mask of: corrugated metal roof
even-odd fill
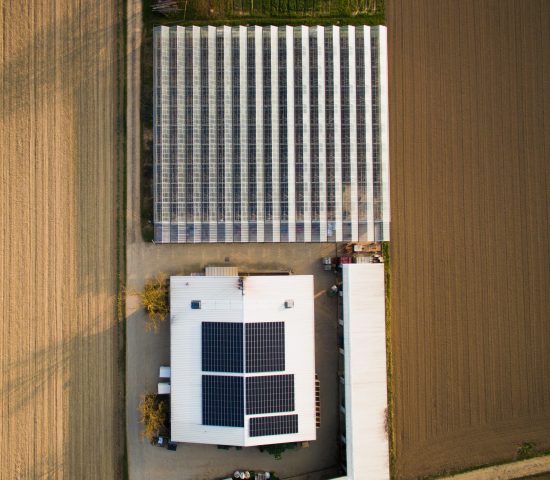
[[[385,480],[390,478],[389,465],[389,447],[385,424],[387,401],[386,341],[385,324],[384,264],[349,264],[343,266],[344,337],[345,371],[346,449],[348,478],[355,480]]]
[[[238,276],[238,267],[232,266],[207,266],[205,269],[205,275],[208,276]]]

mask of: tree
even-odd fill
[[[165,427],[167,408],[166,402],[162,400],[159,401],[157,395],[153,393],[147,393],[142,395],[138,410],[140,413],[140,422],[143,426],[142,436],[146,438],[151,442]]]
[[[140,295],[141,302],[147,313],[148,317],[145,327],[147,331],[151,331],[158,332],[159,327],[161,322],[165,320],[169,312],[168,303],[168,295],[167,276],[160,272],[156,277],[147,281],[143,291]]]

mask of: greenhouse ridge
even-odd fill
[[[156,27],[154,34],[155,63],[154,68],[154,222],[156,242],[311,242],[361,240],[387,240],[389,236],[389,209],[386,32],[385,27],[185,27]]]

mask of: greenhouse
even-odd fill
[[[389,194],[387,48],[385,27],[352,26],[314,27],[174,27],[155,27],[154,36],[154,225],[156,242],[307,242],[389,240]]]

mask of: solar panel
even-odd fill
[[[249,425],[249,436],[252,437],[298,433],[298,415],[295,414],[291,415],[286,415],[266,417],[256,417],[250,418]]]
[[[287,375],[280,375],[249,377],[246,378],[246,411],[247,415],[254,414],[274,413],[294,411],[294,375],[289,374]]]
[[[245,328],[246,344],[246,371],[251,373],[264,372],[284,371],[285,367],[285,355],[284,322],[263,322],[261,323],[247,323]]]
[[[203,425],[221,426],[244,427],[244,410],[243,377],[227,376],[202,375],[202,421]]]
[[[202,370],[208,372],[243,372],[243,327],[242,323],[217,322],[202,322]]]

